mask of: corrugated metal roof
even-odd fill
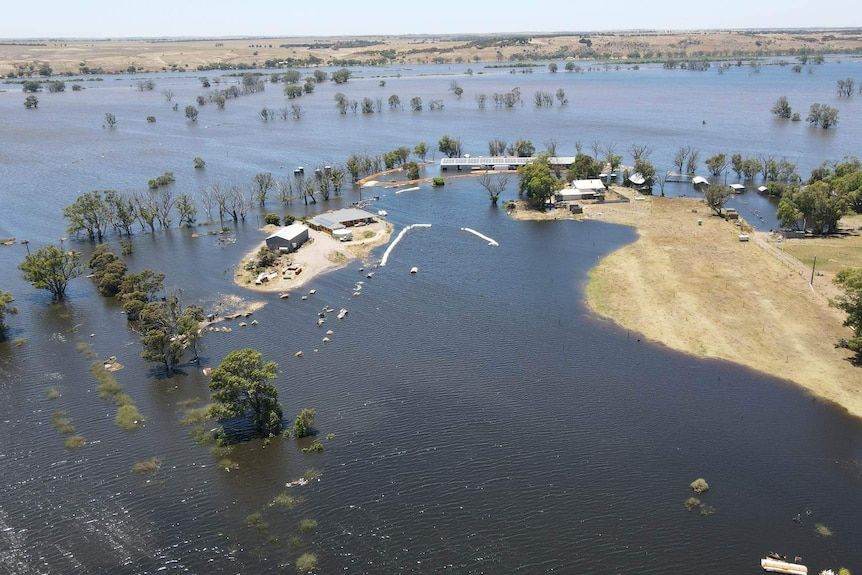
[[[375,217],[372,213],[356,208],[346,208],[318,215],[311,219],[311,223],[330,229],[338,229],[345,226],[341,225],[344,222],[368,219],[369,218],[374,219]]]
[[[288,226],[283,227],[265,239],[269,239],[277,237],[289,241],[293,240],[308,230],[308,228],[305,224],[295,223]]]
[[[574,180],[572,183],[572,187],[579,190],[604,190],[605,187],[602,181],[598,179],[584,179],[582,180]]]

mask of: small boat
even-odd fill
[[[378,215],[383,216],[385,216],[384,217],[388,215],[388,211],[382,209],[377,211]]]
[[[793,575],[808,575],[808,568],[804,565],[788,562],[767,557],[762,559],[761,560],[761,566],[764,571],[778,573]]]
[[[330,341],[329,337],[324,337],[323,339],[322,337],[322,342],[324,343],[328,343]]]
[[[325,320],[321,318],[320,317],[317,321],[317,323],[318,327],[322,326],[325,322]]]
[[[345,308],[341,308],[337,316],[338,319],[342,319],[348,314],[348,310]]]
[[[279,293],[279,298],[282,299],[287,299],[289,298],[289,294],[287,293],[281,293],[280,295]]]
[[[305,295],[303,295],[302,297],[301,295],[301,300],[305,301],[306,300],[309,298]]]
[[[300,358],[304,356],[304,352],[302,351],[297,351],[294,355],[296,356],[294,357]]]
[[[316,289],[312,289],[307,292],[311,295],[314,295],[316,293]]]
[[[411,268],[410,271],[411,274],[415,274],[418,273],[418,267],[415,267],[415,266]]]

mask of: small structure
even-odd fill
[[[328,212],[316,216],[310,220],[308,225],[313,229],[331,234],[336,230],[373,223],[376,221],[375,215],[359,208],[347,208]]]
[[[351,229],[347,228],[342,228],[340,229],[336,229],[332,231],[332,236],[336,239],[343,242],[350,241],[353,239],[353,234]]]
[[[764,571],[794,575],[808,575],[808,568],[804,565],[792,563],[785,561],[768,558],[763,558],[761,561],[761,566]]]
[[[569,209],[570,213],[575,214],[582,214],[583,212],[583,208],[580,204],[576,203],[573,203],[569,205]]]
[[[735,183],[729,186],[733,191],[734,193],[739,194],[744,193],[745,189],[745,187],[743,184]]]
[[[724,208],[724,217],[729,220],[737,220],[739,219],[739,215],[736,209],[734,208]]]
[[[270,250],[290,253],[297,250],[309,237],[309,230],[308,226],[299,223],[295,223],[282,228],[266,238],[266,245]]]
[[[498,169],[509,170],[513,170],[520,166],[525,165],[534,161],[537,157],[495,156],[464,156],[466,157],[444,158],[440,159],[440,170],[445,171],[450,168],[454,168],[460,171],[464,168],[470,170],[494,170]],[[551,167],[568,167],[575,161],[575,157],[553,156],[546,159]]]
[[[757,191],[761,193],[765,193],[768,191],[768,187],[764,185],[763,185],[759,187],[758,186]]]

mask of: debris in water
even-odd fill
[[[348,314],[348,310],[345,308],[341,308],[337,316],[337,319],[342,319]]]
[[[709,485],[704,478],[699,478],[690,483],[690,488],[697,494],[704,493],[709,490]]]
[[[411,274],[415,274],[418,273],[418,267],[415,266],[411,268],[410,271]]]
[[[303,357],[304,356],[304,352],[302,351],[297,351],[294,355],[299,358]]]
[[[395,246],[399,243],[406,233],[408,231],[416,227],[429,228],[431,227],[431,224],[412,224],[405,227],[399,234],[393,242],[389,245],[384,253],[379,265],[381,267],[385,266],[391,253]]]
[[[470,228],[462,227],[461,230],[472,234],[488,242],[488,246],[499,246],[498,242],[491,238],[475,230]]]
[[[323,343],[328,343],[330,342],[330,338],[329,337],[326,337],[322,338],[322,340]]]
[[[305,301],[306,300],[309,298],[305,295],[304,294],[301,298],[301,300]]]
[[[328,330],[326,333],[326,335],[332,335],[334,334],[333,330]]]
[[[258,325],[258,321],[255,319],[256,320],[252,320],[251,325]]]
[[[316,289],[312,289],[307,292],[311,295],[314,295],[316,293]]]
[[[281,293],[280,295],[279,293],[279,298],[282,299],[288,299],[289,297],[289,293]]]
[[[247,323],[245,322],[240,322],[239,325],[239,327],[246,327],[247,325]]]
[[[209,367],[208,367],[201,369],[202,374],[207,377],[211,375],[213,371],[213,368]]]

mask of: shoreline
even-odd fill
[[[257,273],[245,269],[246,264],[255,259],[260,249],[266,245],[264,239],[243,256],[235,268],[233,276],[234,284],[241,288],[260,293],[273,293],[286,294],[303,286],[322,275],[344,267],[354,260],[366,260],[373,250],[389,241],[393,229],[392,225],[383,219],[374,224],[361,228],[363,232],[373,232],[374,236],[345,242],[341,242],[322,232],[309,229],[309,240],[296,251],[279,257],[276,264],[266,270],[278,272],[278,276],[274,279],[258,285],[254,283]],[[302,267],[302,273],[290,279],[285,279],[282,272],[289,262]],[[276,230],[279,226],[266,226],[260,230],[268,234]]]
[[[559,219],[594,220],[633,227],[638,235],[637,239],[605,256],[590,270],[584,296],[588,307],[598,316],[660,344],[696,357],[727,360],[793,383],[817,398],[833,403],[851,415],[862,419],[862,386],[854,383],[862,380],[862,371],[849,362],[850,353],[833,345],[851,332],[842,325],[843,315],[828,304],[832,286],[810,287],[807,278],[755,241],[739,242],[739,229],[732,223],[712,214],[701,200],[690,198],[664,198],[648,196],[643,200],[620,204],[586,204],[583,216]]]

